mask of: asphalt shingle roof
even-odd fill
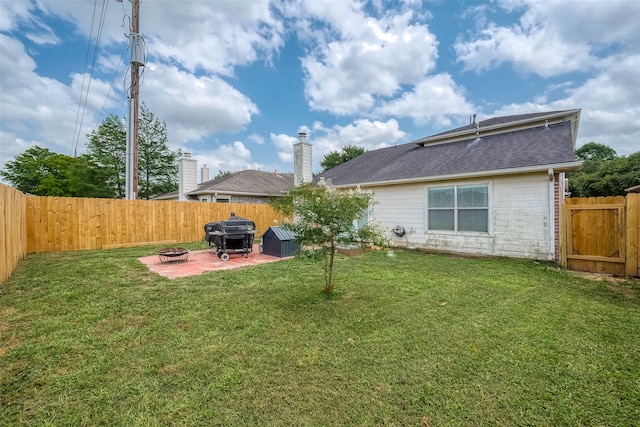
[[[534,113],[515,115],[494,117],[477,122],[481,129],[492,126],[516,122],[552,115],[569,111],[571,110],[561,110],[557,111]],[[447,135],[464,131],[477,129],[475,123],[469,123],[471,124],[457,128],[433,135],[434,137]]]
[[[423,146],[415,143],[409,143],[370,151],[317,176],[316,181],[321,177],[335,185],[350,185],[421,178],[425,179],[442,176],[527,167],[575,162],[574,151],[574,141],[570,120],[559,123],[551,124],[547,127],[543,124],[537,127],[483,136],[481,131],[479,139],[474,135],[462,140],[438,144],[427,144]],[[496,118],[480,122],[481,127],[527,119],[553,113],[537,113],[533,115],[525,115]],[[440,134],[445,135],[467,129],[476,129],[474,124]]]
[[[199,194],[223,193],[234,194],[243,194],[261,196],[280,195],[283,191],[292,187],[294,182],[292,174],[279,174],[275,172],[269,172],[254,170],[242,170],[217,179],[210,180],[200,184],[196,190],[189,192],[190,195]]]

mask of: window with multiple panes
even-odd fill
[[[466,185],[428,188],[428,230],[436,230],[474,232],[488,232],[489,207],[488,202],[489,197],[488,184]]]

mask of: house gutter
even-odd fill
[[[546,172],[550,169],[561,172],[566,171],[576,171],[580,169],[582,161],[562,163],[547,165],[540,165],[518,168],[513,168],[479,171],[457,174],[451,174],[436,176],[428,176],[406,179],[343,184],[331,184],[337,188],[352,188],[357,186],[364,187],[386,186],[403,184],[407,184],[442,181],[457,179],[466,179],[491,176],[512,175],[541,172]]]

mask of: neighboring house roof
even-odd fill
[[[635,185],[637,186],[635,186],[630,187],[624,190],[627,192],[640,193],[640,185]]]
[[[215,179],[204,182],[198,185],[198,189],[188,192],[189,196],[212,194],[236,195],[259,196],[277,196],[281,195],[283,191],[293,187],[293,174],[279,174],[275,172],[269,172],[254,170],[243,170]]]
[[[178,198],[179,194],[178,190],[174,191],[153,197],[152,200],[173,200]]]
[[[498,117],[475,123],[405,144],[367,152],[351,160],[318,175],[315,182],[321,178],[335,186],[374,185],[414,182],[430,180],[525,172],[551,169],[558,170],[577,170],[581,164],[575,160],[574,152],[580,109],[554,112]]]

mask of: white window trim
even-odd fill
[[[425,207],[424,222],[425,234],[440,235],[459,235],[485,237],[493,236],[492,212],[493,204],[493,187],[491,181],[468,181],[470,182],[456,183],[450,183],[438,185],[425,186]],[[487,232],[467,231],[458,231],[457,198],[457,187],[472,186],[476,186],[479,185],[486,185],[488,194],[487,219]],[[429,229],[429,210],[428,193],[429,189],[440,188],[446,188],[448,187],[454,187],[454,230],[433,230]]]

